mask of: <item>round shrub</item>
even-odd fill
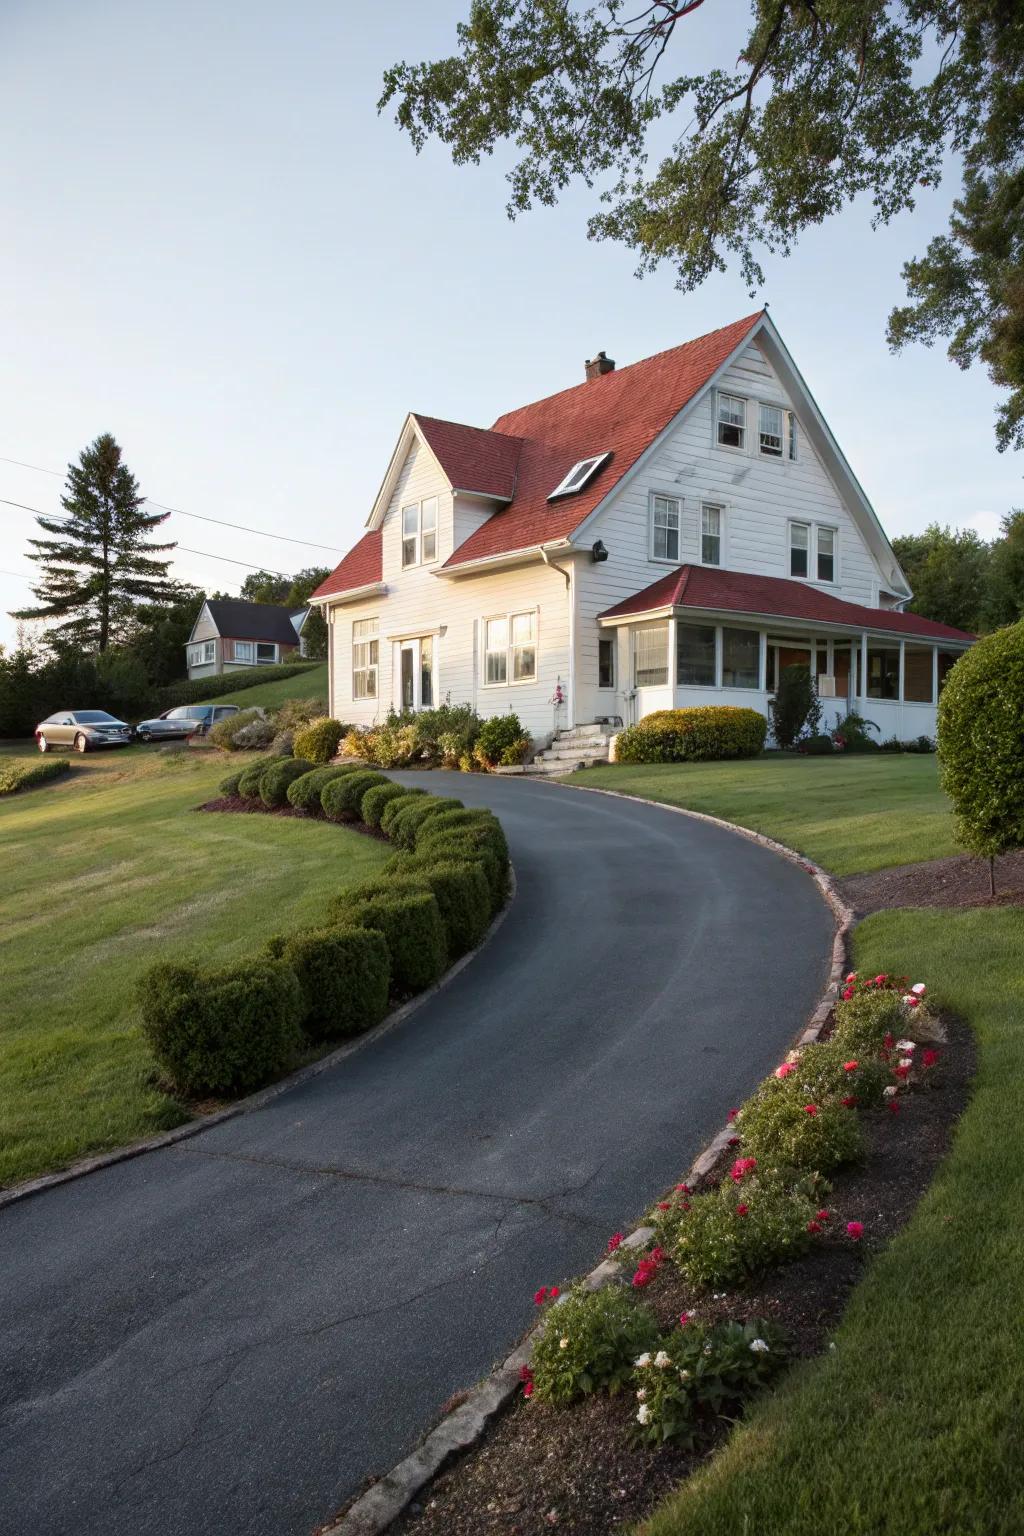
[[[446,965],[445,933],[438,904],[431,891],[417,888],[382,892],[361,899],[345,892],[331,903],[330,916],[339,923],[374,929],[382,933],[387,943],[391,959],[391,988],[395,997],[412,995],[430,987],[438,980]]]
[[[521,757],[511,756],[528,740],[517,715],[510,713],[492,717],[484,721],[480,727],[475,746],[475,755],[481,764],[491,767],[506,763],[505,753],[510,753],[510,762],[521,761]]]
[[[378,828],[385,807],[389,802],[405,796],[406,792],[401,785],[389,781],[388,783],[374,785],[365,792],[360,803],[360,810],[363,821],[369,826]]]
[[[958,840],[972,852],[991,858],[1024,845],[1024,623],[1024,619],[981,639],[958,660],[946,678],[938,706],[938,747],[942,786],[953,802]]]
[[[155,1057],[180,1092],[191,1095],[235,1096],[249,1092],[275,1078],[288,1067],[301,1044],[299,1023],[303,1008],[301,988],[292,968],[269,957],[206,973],[196,966],[159,964],[143,975],[138,991],[144,1032]]]
[[[688,1282],[703,1289],[727,1288],[748,1283],[770,1268],[801,1256],[812,1240],[807,1228],[818,1203],[801,1188],[791,1189],[779,1180],[750,1175],[737,1184],[728,1178],[711,1192],[692,1197],[687,1211],[680,1222],[672,1255]]]
[[[826,755],[833,754],[836,750],[831,736],[826,734],[820,734],[807,737],[799,743],[798,749],[801,754],[808,755]]]
[[[236,729],[231,741],[232,750],[250,751],[255,750],[263,751],[272,747],[276,736],[275,729],[271,721],[263,718],[256,718]]]
[[[333,928],[303,932],[272,942],[271,952],[291,967],[297,976],[303,999],[302,1028],[311,1039],[318,1042],[342,1038],[360,1033],[378,1023],[386,1011],[390,984],[390,954],[383,934],[370,928]]]
[[[239,791],[239,781],[244,770],[240,770],[229,775],[220,782],[219,787],[220,794],[226,797],[234,797],[238,795]]]
[[[768,722],[759,711],[750,708],[729,706],[700,706],[692,708],[659,711],[621,732],[616,739],[616,761],[628,763],[660,763],[756,757],[763,750]]]
[[[461,807],[462,802],[452,798],[434,795],[424,795],[408,806],[399,808],[387,828],[387,835],[397,848],[411,850],[414,846],[420,829],[425,822],[452,808]]]
[[[287,800],[292,806],[316,815],[321,812],[321,793],[324,787],[335,778],[356,771],[351,765],[329,764],[311,770],[291,782],[287,789]]]
[[[417,855],[424,858],[451,859],[460,862],[470,861],[479,863],[484,871],[491,894],[491,911],[496,913],[503,904],[507,894],[508,882],[508,865],[490,843],[486,829],[480,826],[457,829],[441,829],[424,838],[418,846]]]
[[[859,1160],[864,1154],[864,1140],[855,1110],[834,1099],[815,1102],[807,1096],[802,1060],[795,1074],[784,1080],[769,1078],[758,1093],[743,1106],[737,1125],[741,1135],[743,1155],[755,1157],[760,1165],[828,1175],[842,1165]]]
[[[420,882],[430,890],[436,899],[446,931],[448,954],[453,959],[473,949],[483,937],[491,921],[491,893],[488,879],[480,862],[413,855],[399,855],[394,862],[394,873],[400,877],[406,874]]]
[[[539,1399],[562,1407],[589,1393],[601,1390],[613,1393],[630,1381],[636,1358],[658,1345],[659,1330],[655,1314],[623,1287],[613,1284],[593,1292],[577,1284],[547,1315],[544,1331],[535,1343],[532,1358],[534,1393]]]
[[[421,798],[426,795],[426,791],[419,788],[412,788],[402,785],[403,795],[388,802],[385,806],[380,819],[380,828],[390,838],[392,825],[396,815],[405,808],[405,803],[414,797]]]
[[[241,710],[236,714],[226,716],[212,725],[207,734],[207,739],[216,746],[228,750],[236,750],[235,736],[237,732],[249,725],[263,720],[262,710],[255,708]]]
[[[481,808],[463,808],[449,801],[449,807],[417,829],[415,846],[418,851],[433,836],[470,830],[483,836],[498,858],[508,864],[508,848],[502,827],[496,816],[489,810]]]
[[[237,792],[243,799],[260,799],[260,782],[263,772],[276,760],[261,756],[240,773],[238,780]]]
[[[286,805],[287,789],[291,783],[310,771],[312,766],[309,762],[299,758],[281,758],[272,760],[264,770],[259,781],[261,801],[267,808],[277,808]]]
[[[342,723],[328,716],[312,721],[295,732],[294,747],[296,754],[305,758],[314,764],[326,764],[334,757],[346,729]]]
[[[330,781],[321,791],[321,806],[325,816],[334,821],[353,821],[358,819],[362,795],[374,785],[389,782],[380,774],[373,770],[362,769],[341,776]]]

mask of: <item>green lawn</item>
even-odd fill
[[[15,1181],[181,1122],[183,1108],[158,1089],[133,1008],[133,987],[143,967],[158,959],[196,955],[208,964],[249,956],[269,934],[317,920],[331,892],[374,871],[388,855],[385,845],[343,829],[286,818],[194,813],[227,770],[226,758],[190,751],[164,752],[134,747],[76,758],[70,776],[0,800],[0,1134],[0,1184]]]
[[[303,673],[219,695],[209,701],[215,704],[237,704],[243,707],[259,706],[267,710],[273,710],[289,699],[321,698],[326,706],[328,695],[328,668],[326,662]]]
[[[954,1148],[908,1227],[871,1265],[836,1336],[836,1352],[800,1368],[737,1429],[727,1445],[644,1526],[644,1536],[747,1536],[1016,1536],[1024,1530],[1024,1266],[1020,1257],[1024,1224],[1024,1173],[1019,1152],[1024,1106],[1024,910],[900,911],[875,915],[856,930],[856,961],[864,967],[910,973],[929,982],[939,1003],[970,1019],[981,1050],[973,1101],[959,1126]]]
[[[614,790],[715,815],[776,838],[839,876],[958,853],[949,803],[939,787],[936,756],[873,754],[829,757],[767,756],[750,761],[657,765],[601,765],[573,775],[565,782]]]

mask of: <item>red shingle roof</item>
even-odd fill
[[[642,590],[605,611],[600,617],[634,616],[668,607],[685,607],[805,620],[813,623],[834,624],[936,640],[945,639],[966,643],[974,641],[974,635],[912,613],[867,607],[845,601],[798,581],[683,564]]]
[[[522,445],[522,439],[499,432],[414,414],[414,418],[453,488],[475,492],[510,501],[515,491],[517,463]]]
[[[316,590],[312,595],[312,599],[337,594],[380,582],[382,578],[382,534],[380,530],[374,530],[366,533],[346,555],[335,569]]]
[[[447,568],[570,536],[678,413],[702,389],[761,318],[760,311],[723,328],[629,366],[611,372],[499,417],[488,435],[521,439],[513,501],[490,516],[453,554],[445,564]],[[605,451],[613,455],[580,493],[549,504],[547,498],[577,461]]]

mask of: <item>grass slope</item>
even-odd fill
[[[1024,911],[990,910],[948,912],[905,910],[873,916],[856,931],[856,961],[865,968],[904,971],[929,981],[939,1002],[969,1019],[978,1035],[980,1062],[974,1097],[960,1125],[952,1153],[907,1229],[874,1262],[854,1295],[830,1356],[796,1370],[778,1392],[754,1409],[719,1456],[678,1492],[644,1528],[644,1536],[819,1536],[826,1531],[851,1536],[1007,1536],[1024,1531],[1024,1442],[1019,1429],[1024,1396],[1024,1269],[1019,1258],[1024,1216],[1024,1174],[1019,1161],[1019,1129],[1024,1113],[1024,978]],[[911,1099],[905,1113],[926,1112]]]
[[[203,701],[218,704],[237,704],[245,708],[259,706],[269,710],[277,708],[288,699],[320,698],[324,701],[325,709],[328,695],[328,667],[326,661],[323,664],[287,678],[256,685],[222,694],[211,700]]]
[[[839,876],[955,854],[960,851],[955,843],[949,802],[939,788],[937,760],[933,755],[871,755],[843,757],[765,757],[749,761],[658,765],[612,765],[593,767],[566,780],[570,783],[610,789],[715,815],[776,838]]]
[[[211,964],[245,958],[270,934],[318,920],[330,893],[373,872],[389,854],[386,846],[342,829],[286,818],[202,815],[193,813],[227,771],[224,757],[129,748],[76,761],[74,776],[39,792],[0,801],[0,972],[4,976],[0,1018],[0,1184],[15,1181],[181,1122],[186,1112],[155,1085],[152,1065],[134,1015],[133,992],[140,971],[155,960],[191,955]]]

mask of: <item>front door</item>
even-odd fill
[[[425,636],[401,642],[399,668],[399,706],[404,712],[432,707],[434,702],[434,640],[432,636]]]

